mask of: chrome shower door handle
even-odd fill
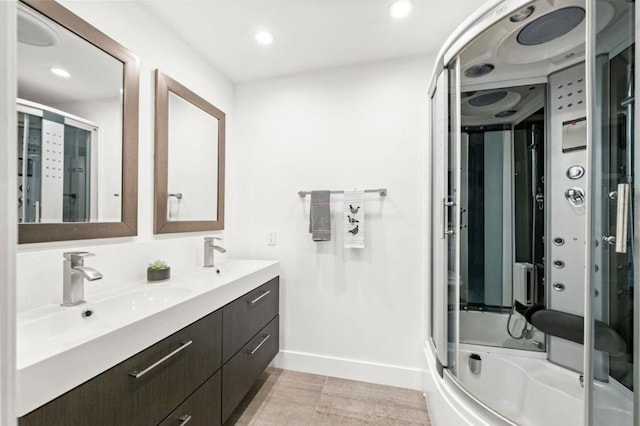
[[[443,197],[443,223],[442,228],[443,230],[441,239],[446,239],[448,235],[454,235],[454,230],[448,228],[448,222],[449,222],[448,218],[449,208],[455,206],[455,202],[449,201],[449,197]]]
[[[33,207],[35,207],[35,221],[36,223],[40,223],[41,221],[41,204],[38,200],[33,203]]]
[[[629,201],[630,183],[619,183],[617,189],[617,203],[616,226],[615,248],[617,253],[627,253],[628,220]]]
[[[565,198],[575,207],[580,207],[584,206],[585,202],[585,193],[583,189],[578,187],[573,187],[565,191]]]

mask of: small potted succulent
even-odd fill
[[[165,261],[160,260],[156,260],[155,262],[149,264],[147,270],[147,281],[150,283],[155,283],[164,281],[169,280],[170,276],[170,268]]]

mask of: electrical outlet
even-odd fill
[[[270,230],[268,231],[267,232],[267,245],[271,246],[275,246],[277,242],[277,238],[276,233],[274,230]]]

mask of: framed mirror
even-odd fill
[[[18,150],[18,197],[19,243],[27,243],[132,236],[137,234],[137,195],[139,79],[138,59],[124,47],[55,1],[21,0],[18,4],[18,98],[17,102]]]
[[[220,230],[224,228],[225,127],[225,113],[175,80],[156,69],[155,155],[155,234],[166,233]]]

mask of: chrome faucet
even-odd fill
[[[214,267],[214,250],[224,253],[227,251],[223,247],[215,245],[214,240],[222,240],[222,238],[216,237],[204,237],[204,267]]]
[[[84,280],[93,281],[103,278],[101,273],[92,268],[84,266],[84,258],[92,256],[96,256],[92,253],[86,252],[63,252],[64,261],[63,280],[63,301],[62,306],[73,306],[85,303],[84,296]]]

